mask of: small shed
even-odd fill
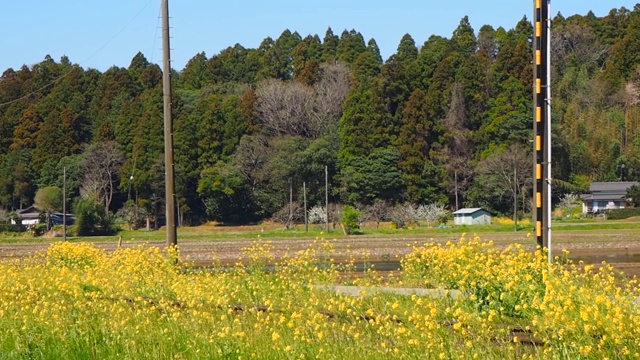
[[[491,214],[487,211],[481,208],[464,208],[453,212],[454,220],[454,225],[486,225],[491,224]]]

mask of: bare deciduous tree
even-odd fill
[[[379,228],[380,222],[388,220],[391,209],[390,205],[386,201],[377,200],[371,205],[361,206],[357,208],[362,211],[363,215],[361,217],[362,222],[376,222],[376,228]]]
[[[487,179],[487,183],[491,188],[492,195],[498,198],[502,198],[506,196],[515,202],[519,193],[521,196],[523,208],[526,203],[525,198],[529,185],[532,181],[531,158],[525,149],[521,146],[513,144],[503,150],[497,150],[479,164],[479,173]]]
[[[259,99],[257,105],[257,109],[266,128],[277,134],[292,134],[296,135],[309,136],[308,116],[313,94],[311,88],[298,82],[294,82],[286,83],[277,79],[269,79],[260,83],[256,91]]]
[[[444,123],[451,137],[451,141],[444,150],[442,161],[448,175],[447,187],[450,194],[458,193],[460,197],[460,203],[464,203],[464,195],[465,191],[471,184],[475,175],[475,168],[469,165],[472,161],[472,153],[473,143],[471,133],[468,127],[468,120],[464,110],[465,104],[463,91],[464,89],[461,83],[457,82],[453,85],[451,92],[451,100]]]
[[[304,217],[304,210],[303,205],[297,202],[290,203],[292,204],[287,204],[281,208],[272,215],[272,221],[285,225],[286,229],[290,229],[294,224],[302,221]]]
[[[309,121],[314,137],[319,137],[328,133],[342,115],[343,105],[350,88],[350,72],[344,65],[322,65],[322,78],[313,88],[314,93]]]
[[[326,135],[342,115],[342,105],[346,98],[349,88],[349,72],[347,68],[341,65],[325,65],[322,69],[322,78],[312,87],[306,85],[299,82],[285,82],[275,79],[269,79],[259,83],[256,92],[258,97],[257,110],[266,129],[278,134],[297,135],[312,138],[318,138]]]
[[[397,228],[405,228],[409,226],[413,226],[417,225],[419,220],[417,210],[415,205],[410,203],[403,203],[395,206],[390,212],[390,217],[391,221],[395,224]]]
[[[81,196],[95,199],[104,205],[107,212],[116,190],[115,182],[117,174],[124,160],[124,158],[114,142],[110,141],[91,145],[84,151],[84,177],[81,190]]]
[[[609,46],[601,43],[595,33],[587,26],[571,23],[564,27],[553,31],[551,35],[552,63],[558,65],[553,68],[556,72],[558,67],[564,68],[573,62],[585,65],[587,69],[593,70],[599,65],[609,49]]]
[[[341,204],[333,203],[329,203],[328,210],[328,221],[332,224],[332,228],[335,229],[338,224],[342,221],[342,206]]]
[[[256,189],[259,184],[262,180],[262,176],[261,171],[269,156],[268,138],[258,135],[256,136],[243,136],[241,139],[237,149],[232,158],[233,164],[237,167],[239,171],[246,179],[251,186],[252,190]]]

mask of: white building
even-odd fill
[[[464,208],[453,212],[454,220],[454,225],[486,225],[491,224],[491,214],[487,211],[481,208]]]
[[[40,217],[41,211],[33,205],[27,208],[18,210],[17,209],[16,213],[20,219],[20,223],[27,226],[32,225],[38,224],[40,221]],[[12,225],[18,223],[12,219],[11,221]]]

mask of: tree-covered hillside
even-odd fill
[[[302,203],[304,181],[310,206],[324,203],[325,165],[329,171],[330,203],[364,206],[385,203],[437,204],[482,207],[498,212],[510,212],[515,196],[523,210],[529,211],[532,182],[532,23],[524,17],[510,30],[486,25],[474,30],[465,16],[449,38],[433,36],[418,44],[408,33],[400,40],[396,53],[384,62],[374,39],[367,40],[356,30],[305,36],[286,30],[276,39],[266,38],[256,50],[237,44],[211,56],[196,54],[182,70],[173,73],[174,97],[176,191],[181,221],[192,224],[212,219],[230,222],[249,222],[270,217],[289,204],[290,188],[295,202]],[[103,73],[74,64],[66,57],[56,61],[48,56],[39,64],[4,71],[0,80],[0,206],[9,211],[32,205],[36,190],[49,186],[62,187],[62,168],[66,168],[68,197],[88,199],[125,218],[137,210],[153,218],[163,213],[164,186],[162,94],[162,70],[138,52],[127,68],[112,67]],[[590,181],[640,180],[640,3],[632,9],[614,9],[602,19],[592,14],[553,18],[552,47],[553,174],[556,194],[585,191]]]

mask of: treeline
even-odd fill
[[[203,52],[194,56],[181,71],[173,73],[175,166],[178,211],[182,224],[193,224],[212,219],[230,222],[249,222],[271,217],[292,200],[302,203],[304,182],[309,206],[324,204],[325,167],[328,171],[330,202],[350,205],[397,204],[442,204],[451,207],[483,207],[498,213],[510,213],[514,200],[525,213],[530,207],[532,167],[532,23],[525,17],[510,30],[484,25],[476,33],[465,16],[449,38],[432,36],[419,46],[408,33],[400,41],[396,53],[384,62],[374,38],[368,41],[356,30],[305,36],[286,30],[276,39],[266,38],[256,50],[236,44],[209,58]],[[65,56],[58,63],[48,56],[39,64],[3,71],[0,84],[0,205],[9,211],[29,206],[39,188],[62,185],[62,173],[66,169],[68,197],[91,199],[109,211],[130,219],[145,215],[149,220],[163,214],[164,182],[162,94],[162,70],[138,52],[128,68],[112,67],[103,73],[74,64]],[[553,170],[556,194],[585,191],[590,181],[640,180],[640,4],[632,10],[620,8],[599,19],[593,13],[565,18],[559,14],[552,20]]]

